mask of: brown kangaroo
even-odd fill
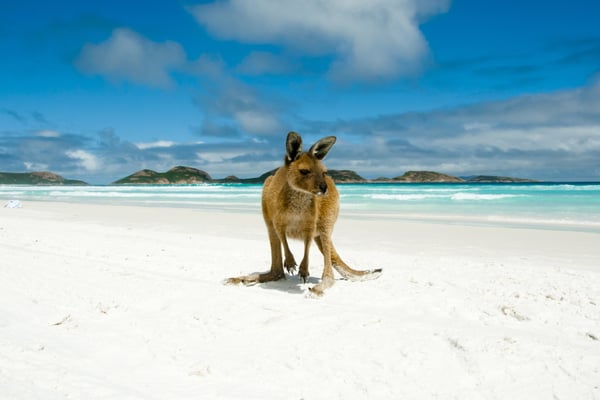
[[[296,268],[296,263],[287,241],[288,237],[302,240],[304,244],[304,255],[299,267],[299,274],[305,283],[309,276],[309,251],[313,239],[324,257],[324,267],[321,282],[309,289],[318,296],[334,284],[333,266],[343,278],[351,280],[361,280],[377,278],[381,273],[382,269],[368,270],[354,270],[341,259],[332,242],[331,235],[339,212],[339,195],[332,178],[327,175],[327,171],[321,160],[325,157],[336,141],[336,137],[331,136],[320,139],[306,152],[302,152],[302,140],[299,134],[292,132],[287,135],[285,163],[276,173],[265,181],[262,194],[262,212],[268,231],[271,249],[271,271],[226,279],[226,284],[242,284],[246,285],[279,280],[285,278],[284,269],[293,274]],[[284,251],[285,259],[282,264],[282,245]]]

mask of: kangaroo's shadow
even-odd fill
[[[308,289],[308,284],[317,284],[320,280],[316,277],[309,277],[306,284],[299,275],[290,275],[286,274],[285,279],[281,279],[277,281],[268,282],[260,283],[256,285],[263,289],[270,290],[275,290],[292,294],[305,294]]]

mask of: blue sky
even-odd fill
[[[216,178],[234,174],[243,177],[256,176],[282,163],[285,135],[292,129],[302,134],[307,145],[324,135],[336,135],[339,140],[327,159],[328,168],[351,169],[366,177],[397,176],[408,170],[433,170],[454,175],[493,174],[549,180],[600,180],[600,2],[593,0],[514,1],[508,0],[375,0],[369,1],[327,0],[117,1],[90,2],[21,0],[4,2],[0,10],[0,171],[18,172],[47,170],[93,183],[109,183],[145,167],[162,172],[179,164],[203,169]]]

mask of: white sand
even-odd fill
[[[340,217],[333,240],[344,259],[353,266],[385,268],[380,280],[355,283],[339,280],[321,300],[305,297],[307,287],[294,277],[281,282],[250,287],[221,285],[226,277],[268,269],[270,254],[261,215],[205,213],[197,210],[24,202],[21,209],[0,208],[0,399],[10,399],[431,399],[600,399],[600,235],[592,233],[462,226]],[[310,286],[320,276],[322,264],[318,250],[313,246]],[[300,259],[300,243],[294,243],[295,252]]]

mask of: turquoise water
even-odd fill
[[[511,226],[531,226],[600,232],[600,183],[520,183],[516,184],[351,184],[337,185],[341,195],[341,215],[365,217],[374,216],[412,220],[426,220],[446,222]],[[260,212],[261,185],[219,184],[199,185],[145,186],[83,186],[79,187],[53,186],[0,186],[0,201],[4,203],[9,200],[32,201],[52,201],[174,207],[186,207],[213,210]]]

